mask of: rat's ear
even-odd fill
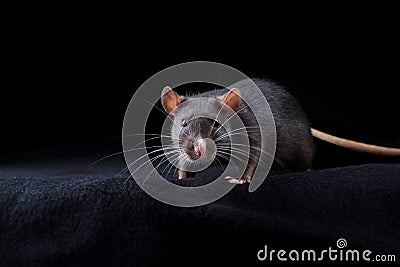
[[[226,93],[222,96],[219,96],[218,99],[227,105],[231,108],[236,112],[238,111],[241,101],[241,94],[239,89],[235,88],[231,89]]]
[[[163,88],[161,96],[161,102],[164,109],[168,114],[173,114],[173,111],[179,104],[185,100],[185,97],[179,95],[174,91],[172,90],[170,86],[167,86]]]

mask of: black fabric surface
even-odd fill
[[[127,176],[118,174],[125,167],[122,158],[107,160],[92,166],[93,157],[69,159],[57,159],[10,164],[0,170],[0,266],[105,266],[164,266],[168,265],[197,266],[237,266],[266,265],[270,262],[258,262],[256,254],[265,245],[272,249],[319,249],[336,248],[337,239],[346,238],[349,249],[369,249],[374,253],[395,254],[399,260],[400,238],[400,164],[372,164],[312,171],[307,173],[271,175],[255,193],[248,193],[247,186],[237,186],[223,198],[211,204],[195,208],[182,208],[169,206],[153,199],[140,189],[132,179],[126,180]],[[212,169],[201,176],[177,182],[185,185],[194,185],[217,170]]]

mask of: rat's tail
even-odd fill
[[[311,128],[311,132],[313,136],[317,138],[333,144],[353,150],[358,151],[365,152],[378,155],[391,156],[400,156],[400,148],[392,148],[379,146],[358,142],[351,140],[346,139],[337,137],[320,131],[315,129]]]

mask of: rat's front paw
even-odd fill
[[[183,179],[188,177],[188,172],[181,170],[179,170],[178,173],[178,177],[179,179]]]
[[[225,176],[225,181],[226,179],[229,183],[236,184],[242,184],[249,183],[251,182],[251,178],[249,177],[243,177],[239,179],[234,177],[228,176],[226,178]]]

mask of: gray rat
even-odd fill
[[[237,178],[227,177],[229,182],[243,184],[251,181],[252,176],[258,163],[261,151],[261,133],[256,119],[253,113],[246,103],[242,100],[242,96],[252,102],[252,107],[257,109],[257,95],[246,87],[246,83],[243,83],[242,88],[222,89],[214,90],[191,96],[184,96],[180,95],[167,86],[162,90],[161,102],[165,111],[174,117],[171,135],[184,156],[183,160],[194,162],[207,152],[207,147],[202,140],[209,139],[229,145],[229,133],[214,120],[210,118],[217,118],[218,111],[227,112],[234,110],[246,128],[250,150],[250,155],[247,166],[242,177]],[[381,147],[348,140],[330,135],[311,128],[311,123],[295,98],[281,86],[269,80],[263,79],[251,79],[261,91],[269,105],[275,122],[277,142],[274,160],[272,168],[299,172],[312,169],[315,147],[313,141],[313,136],[331,143],[351,149],[382,155],[400,156],[400,149]],[[219,100],[199,103],[193,102],[189,105],[179,105],[188,100],[202,97]],[[209,118],[192,118],[192,114],[201,109],[210,112]],[[189,177],[194,174],[179,168],[179,179]]]

